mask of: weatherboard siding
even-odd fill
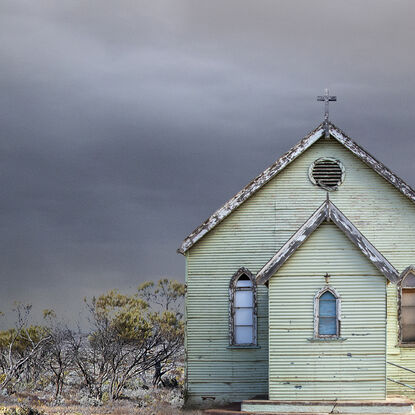
[[[236,270],[243,266],[256,274],[260,269],[325,200],[326,192],[310,183],[308,176],[309,165],[318,157],[333,157],[339,159],[346,169],[345,180],[338,190],[330,193],[330,199],[354,224],[363,234],[400,272],[415,260],[415,205],[395,188],[336,141],[322,139],[307,150],[192,247],[186,254],[187,266],[187,332],[186,345],[188,357],[187,370],[187,382],[189,403],[212,402],[240,400],[266,393],[268,388],[268,292],[265,286],[258,287],[258,342],[261,349],[243,350],[228,350],[228,305],[229,281]],[[415,360],[415,352],[412,356],[412,364]],[[405,351],[405,355],[413,352]]]
[[[269,351],[269,398],[277,400],[309,400],[334,399],[384,399],[386,395],[385,383],[386,347],[386,279],[333,223],[323,223],[278,271],[269,281]],[[345,341],[310,342],[314,335],[314,295],[325,286],[324,275],[327,271],[331,275],[330,286],[335,289],[341,298],[341,336]]]

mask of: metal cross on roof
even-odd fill
[[[329,94],[329,90],[325,88],[325,95],[317,97],[317,101],[324,101],[325,103],[325,114],[324,119],[325,133],[325,137],[329,139],[329,102],[332,101],[337,101],[337,97],[335,96],[330,96]]]

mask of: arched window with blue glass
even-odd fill
[[[335,338],[340,337],[341,321],[341,299],[335,289],[329,286],[325,286],[315,295],[314,302],[314,337],[319,338]]]

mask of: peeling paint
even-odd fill
[[[274,177],[322,137],[324,137],[324,122],[318,126],[318,127],[305,137],[274,163],[252,181],[220,208],[215,212],[204,222],[185,238],[177,252],[183,254],[187,251],[198,241],[223,220]],[[329,122],[329,127],[330,135],[395,187],[413,202],[415,202],[415,191],[405,182],[351,139],[341,130],[333,124]]]
[[[415,275],[415,267],[412,265],[410,265],[401,273],[399,281],[397,285],[397,312],[398,334],[398,342],[400,346],[409,346],[414,347],[415,345],[412,341],[405,341],[403,334],[402,311],[402,304],[403,288],[414,288],[413,279]],[[409,283],[404,280],[408,277]]]
[[[269,279],[291,256],[318,227],[324,220],[330,219],[361,251],[388,280],[395,283],[399,280],[399,276],[398,272],[394,267],[362,234],[338,208],[333,203],[327,199],[281,248],[264,266],[258,273],[256,278],[257,284],[265,284]]]
[[[183,254],[207,233],[228,216],[232,212],[270,180],[274,177],[289,164],[293,161],[315,142],[324,135],[324,129],[321,123],[316,129],[304,138],[296,145],[252,181],[226,203],[190,234],[186,238],[178,250],[178,252]]]
[[[412,201],[415,202],[415,190],[413,189],[404,181],[395,174],[382,163],[377,160],[370,154],[356,143],[337,127],[332,124],[330,126],[330,133],[336,140],[342,144],[354,154],[399,190]]]
[[[341,333],[341,298],[337,291],[331,286],[327,284],[315,294],[314,299],[314,340],[319,338],[328,340],[329,338],[336,339],[340,339]],[[336,335],[321,335],[319,332],[319,322],[320,318],[319,313],[319,306],[320,298],[325,292],[329,292],[333,294],[336,300]]]
[[[384,399],[386,392],[385,367],[386,355],[386,323],[385,319],[386,305],[385,301],[386,279],[374,265],[369,262],[337,226],[323,222],[321,226],[279,271],[269,280],[269,400],[329,400],[336,398],[340,400],[361,399]],[[320,292],[324,283],[324,273],[327,269],[331,274],[330,285],[341,297],[342,339],[310,341],[313,334],[313,307],[316,293]],[[294,325],[291,334],[281,332],[295,313]],[[295,384],[304,386],[300,391],[281,385],[286,381],[291,381]],[[371,336],[351,336],[352,333],[364,334],[370,332]],[[296,366],[288,365],[295,359]]]
[[[236,343],[235,334],[235,300],[236,284],[239,278],[244,275],[250,279],[252,283],[253,305],[253,340],[252,345],[255,346],[257,345],[257,298],[256,281],[253,275],[247,268],[241,267],[235,273],[232,277],[230,281],[229,290],[229,346],[235,346],[233,347],[241,346]]]
[[[261,285],[257,287],[258,314],[258,349],[229,349],[229,282],[234,272],[244,265],[255,275],[313,213],[324,201],[327,192],[310,184],[307,175],[310,164],[318,158],[329,156],[341,160],[346,169],[346,179],[337,191],[330,193],[331,200],[375,247],[401,272],[415,258],[415,205],[393,186],[331,136],[331,140],[319,140],[278,175],[238,208],[205,238],[186,252],[188,281],[187,314],[188,404],[212,406],[208,401],[202,402],[201,396],[216,396],[215,404],[247,399],[268,393],[270,365],[268,359],[282,365],[275,372],[279,377],[276,381],[282,392],[277,398],[290,399],[293,392],[306,393],[310,385],[303,381],[308,375],[312,377],[322,372],[325,382],[316,384],[321,395],[328,399],[336,396],[343,371],[355,371],[347,380],[359,379],[355,386],[346,380],[343,399],[372,399],[374,395],[361,389],[365,381],[377,389],[381,378],[384,386],[386,364],[367,369],[366,360],[375,352],[379,357],[384,355],[383,325],[386,313],[384,305],[386,279],[336,225],[322,222],[319,228],[278,272],[275,282],[287,276],[287,288],[294,301],[291,309],[281,305],[288,295],[280,295],[274,309],[267,313],[273,278],[268,289]],[[313,337],[312,296],[324,285],[324,272],[332,273],[331,284],[336,287],[344,300],[342,305],[343,315],[342,334],[346,340],[314,343],[307,340]],[[414,369],[415,348],[399,347],[397,339],[397,292],[395,283],[388,283],[388,340],[387,344],[388,360]],[[280,349],[269,348],[269,318],[282,314],[287,318],[275,334],[278,339],[294,339],[280,343]],[[415,375],[388,365],[388,377],[415,385]],[[371,300],[371,313],[358,313],[357,295]],[[388,395],[408,393],[409,389],[388,381]],[[340,362],[331,362],[331,357],[337,349]],[[321,357],[310,358],[311,352],[322,350]],[[303,341],[295,354],[291,354],[300,337]],[[295,391],[294,384],[304,385],[302,391]],[[291,381],[291,385],[280,387],[280,383]],[[305,298],[299,298],[312,285]],[[352,295],[349,303],[347,295],[349,288]],[[313,276],[317,278],[317,284],[312,283]],[[353,353],[353,357],[346,357],[347,352]],[[294,286],[300,275],[303,279]],[[281,373],[287,373],[286,378],[281,378]],[[375,376],[379,381],[373,382]]]

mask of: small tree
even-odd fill
[[[106,355],[104,351],[95,350],[89,346],[88,338],[78,327],[78,330],[68,332],[69,336],[69,350],[71,358],[74,364],[74,369],[76,370],[83,381],[83,386],[87,387],[89,391],[89,395],[100,398],[102,397],[102,387],[103,383],[106,379],[107,369],[106,370],[107,364],[101,357]]]
[[[183,301],[186,290],[185,285],[175,280],[170,280],[166,278],[162,278],[156,283],[152,281],[145,282],[138,287],[138,297],[144,300],[152,307],[158,306],[163,311],[171,311],[177,313],[181,318],[183,315]]]
[[[125,295],[113,290],[86,303],[90,313],[91,331],[86,341],[82,341],[82,336],[72,337],[71,348],[75,363],[89,390],[91,395],[100,398],[102,397],[104,383],[108,381],[110,399],[118,399],[129,381],[140,374],[156,367],[160,378],[166,372],[162,370],[162,363],[172,358],[182,346],[184,334],[182,316],[178,306],[179,300],[184,294],[184,287],[180,283],[161,280],[158,284],[148,283],[140,287],[134,295]]]
[[[83,379],[91,395],[101,400],[103,392],[103,386],[107,381],[110,385],[110,398],[115,399],[119,396],[126,381],[130,379],[128,374],[136,365],[141,353],[141,342],[146,336],[149,326],[146,320],[145,311],[147,304],[143,301],[121,294],[115,289],[86,303],[90,314],[91,331],[87,337],[80,333],[72,333],[70,341],[72,357],[79,374]]]
[[[13,382],[16,383],[25,374],[26,380],[35,378],[35,372],[39,370],[41,358],[46,344],[50,338],[50,334],[46,328],[41,326],[29,325],[29,318],[32,306],[28,304],[15,303],[15,307],[13,310],[16,314],[16,323],[14,328],[6,330],[0,332],[0,358],[3,375],[0,386],[3,389],[10,386]]]
[[[183,301],[186,290],[185,285],[176,281],[165,278],[160,280],[156,283],[152,282],[145,282],[138,287],[138,296],[143,299],[154,308],[159,308],[159,313],[156,313],[155,318],[163,328],[161,331],[163,334],[161,343],[159,347],[164,351],[158,354],[154,366],[153,386],[164,385],[163,376],[176,367],[179,357],[178,355],[182,349],[184,333],[184,328],[181,321],[183,316]],[[163,320],[171,318],[173,314],[178,322],[180,322],[180,327],[173,328],[174,325],[164,325]],[[176,359],[170,360],[166,356],[174,356]]]
[[[72,337],[72,332],[69,328],[64,326],[56,320],[56,316],[53,310],[43,310],[44,317],[48,322],[48,326],[49,338],[45,345],[45,363],[50,374],[50,381],[55,387],[55,401],[62,394],[66,375],[68,370],[71,366],[73,361],[70,346],[70,341]]]

